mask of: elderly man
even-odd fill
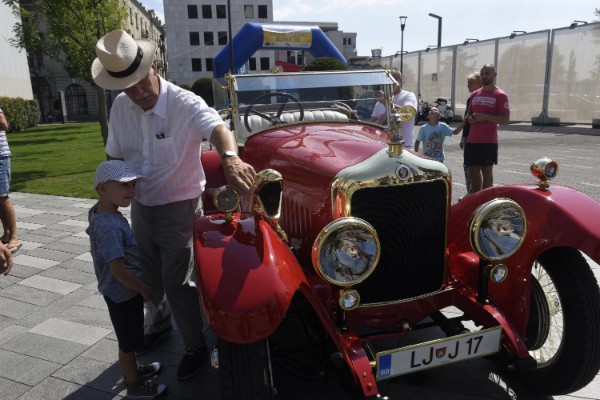
[[[170,309],[182,336],[186,351],[178,367],[177,376],[179,380],[188,379],[198,372],[207,358],[206,337],[203,332],[202,313],[197,292],[193,282],[192,229],[201,194],[204,188],[205,176],[199,156],[203,139],[210,141],[222,157],[222,164],[227,181],[241,192],[249,190],[254,180],[255,170],[238,157],[235,138],[214,109],[208,106],[202,98],[161,78],[153,61],[157,43],[146,39],[134,39],[123,30],[116,30],[101,38],[96,45],[97,58],[92,65],[92,77],[97,85],[106,89],[123,91],[115,99],[111,110],[106,151],[108,159],[122,159],[138,174],[146,176],[148,181],[139,184],[136,196],[131,206],[132,227],[139,246],[140,258],[145,271],[144,279],[153,289],[152,301],[147,303],[147,317],[153,325],[147,325],[143,353],[154,347],[160,338],[171,329]]]

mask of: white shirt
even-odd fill
[[[414,146],[414,117],[408,121],[402,123],[401,127],[400,132],[404,141],[404,146],[412,149]],[[394,96],[394,103],[399,106],[403,106],[408,105],[413,106],[417,111],[418,107],[417,97],[411,92],[402,89],[399,93]]]
[[[135,172],[148,178],[146,182],[138,182],[136,200],[146,206],[153,206],[197,198],[201,195],[206,181],[200,158],[202,139],[209,140],[215,127],[224,123],[216,111],[207,105],[202,98],[159,77],[160,81],[160,94],[154,107],[147,111],[135,104],[123,93],[116,97],[111,110],[106,151],[109,156],[123,159]]]

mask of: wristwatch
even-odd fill
[[[223,160],[230,157],[236,157],[238,156],[237,152],[231,150],[227,150],[229,151],[225,151],[222,155],[221,158]]]

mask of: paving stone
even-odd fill
[[[110,393],[60,379],[53,377],[49,377],[23,395],[19,400],[61,399],[68,400],[104,400],[119,399],[122,397]]]
[[[4,343],[26,332],[27,328],[13,323],[13,324],[7,326],[1,329],[0,330],[0,344]]]
[[[21,222],[21,220],[18,224],[19,231],[24,230],[36,230],[45,227],[46,225],[38,223],[25,222]]]
[[[89,241],[84,244],[75,244],[64,241],[68,238],[63,239],[65,240],[60,240],[50,243],[43,245],[43,249],[48,250],[56,251],[69,254],[71,259],[74,255],[79,255],[88,251],[89,251],[90,247]],[[32,255],[37,256],[39,254],[34,253],[28,253]],[[52,259],[57,259],[55,258],[48,257]],[[64,260],[58,260],[61,261],[66,261]]]
[[[27,385],[4,378],[0,378],[0,392],[2,400],[9,400],[20,399],[22,395],[32,388],[28,385]],[[44,397],[38,397],[38,399],[42,399]]]
[[[66,296],[63,296],[53,303],[45,307],[38,308],[33,312],[18,321],[20,325],[24,326],[28,328],[32,328],[42,323],[42,322],[59,314],[68,308],[79,303],[84,299],[94,294],[95,290],[87,290],[82,287]]]
[[[68,252],[60,251],[49,249],[45,246],[32,250],[27,253],[30,256],[45,259],[62,262],[72,258],[79,253],[75,254]],[[47,245],[52,245],[51,243]]]
[[[35,268],[23,265],[19,265],[16,261],[16,256],[14,259],[14,263],[9,275],[10,276],[19,280],[15,283],[25,278],[30,277],[40,272],[40,268]],[[18,257],[25,257],[24,253],[17,256]]]
[[[80,232],[76,234],[60,240],[59,242],[63,243],[67,243],[75,245],[86,246],[87,246],[88,251],[90,244],[89,237],[84,231],[82,237]]]
[[[87,345],[62,340],[51,337],[26,332],[11,340],[0,345],[1,349],[12,351],[16,353],[22,354],[61,364],[65,364],[69,362],[87,349]]]
[[[65,268],[62,268],[63,264],[62,262],[59,266],[56,266],[44,271],[39,274],[41,276],[52,278],[64,281],[75,283],[82,285],[86,285],[93,282],[97,281],[96,277],[94,273],[86,272]]]
[[[20,241],[22,245],[22,250],[27,250],[27,251],[36,249],[37,248],[41,247],[45,244],[41,243],[34,242],[23,240],[21,236],[20,239]]]
[[[61,263],[59,261],[51,260],[46,259],[23,254],[18,254],[14,259],[14,264],[19,265],[27,266],[29,267],[36,268],[39,270],[44,270],[59,264]]]
[[[90,261],[81,260],[79,256],[78,257],[68,260],[58,265],[61,267],[74,270],[91,273],[94,273],[94,269],[93,264],[91,261],[91,256],[89,257]]]
[[[52,228],[48,227],[46,227],[39,229],[35,231],[36,234],[41,236],[45,236],[56,239],[63,238],[70,235],[70,232],[68,231],[63,230],[59,229],[54,229],[55,224],[54,226],[53,224]]]
[[[29,314],[34,311],[37,307],[35,305],[12,299],[0,297],[0,315],[11,318],[15,319],[19,319]]]
[[[59,239],[55,237],[39,234],[39,230],[36,231],[26,232],[19,232],[19,238],[22,240],[39,243],[50,243]],[[31,233],[34,232],[36,233]]]
[[[68,219],[66,220],[61,222],[58,224],[72,226],[80,228],[86,228],[90,225],[85,221],[82,221],[73,219]]]
[[[44,306],[49,304],[61,297],[61,294],[55,293],[49,291],[31,287],[24,286],[20,284],[16,284],[4,289],[0,290],[0,296],[40,306]]]
[[[82,385],[111,392],[116,394],[124,390],[124,386],[122,383],[122,369],[118,363],[109,363],[95,360],[90,358],[79,356],[74,360],[61,368],[53,374],[54,377]]]
[[[102,295],[98,293],[95,293],[95,294],[81,301],[78,305],[82,306],[83,307],[93,308],[98,310],[102,310],[106,312],[108,312],[108,308],[106,303]]]
[[[18,283],[18,285],[22,285],[44,290],[51,292],[60,294],[65,295],[81,287],[81,285],[75,283],[63,281],[58,279],[50,278],[38,275],[36,275],[25,279]]]
[[[97,326],[112,330],[113,328],[108,311],[85,307],[78,305],[73,305],[57,315],[57,318],[68,321],[81,324]]]
[[[79,256],[75,257],[75,259],[85,261],[92,262],[93,264],[93,259],[90,252],[85,252],[87,253],[84,253]]]
[[[51,362],[5,350],[0,350],[0,377],[28,385],[36,385],[63,366],[60,364]]]
[[[95,326],[86,325],[79,323],[64,320],[56,318],[51,318],[29,330],[29,332],[54,338],[82,344],[85,345],[90,346],[100,340],[110,332],[111,330]]]

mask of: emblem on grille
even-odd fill
[[[405,165],[401,164],[396,169],[396,174],[398,178],[402,181],[405,181],[409,179],[412,175],[410,168]]]

